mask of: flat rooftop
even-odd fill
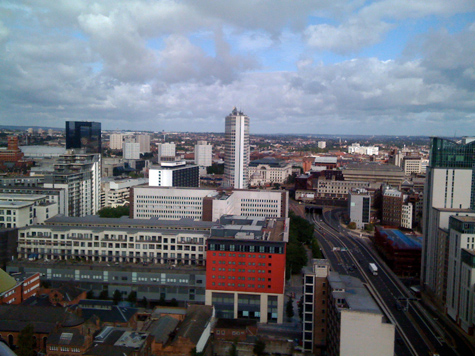
[[[405,234],[399,230],[393,229],[380,229],[380,233],[386,236],[388,240],[392,241],[393,245],[399,249],[422,249],[422,237],[416,236],[409,236]]]

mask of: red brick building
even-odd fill
[[[25,300],[37,294],[40,284],[39,273],[33,273],[17,274],[14,276],[10,276],[4,271],[0,269],[0,304],[13,304],[11,305],[21,304]]]
[[[206,275],[206,304],[215,306],[217,318],[237,318],[254,319],[264,323],[269,322],[283,323],[283,313],[285,278],[286,246],[288,239],[288,219],[282,218],[251,218],[239,216],[223,216],[220,220],[220,224],[212,228],[208,244]]]

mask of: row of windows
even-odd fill
[[[225,251],[248,252],[256,252],[276,254],[284,254],[284,248],[281,246],[271,246],[265,245],[267,246],[261,245],[259,246],[255,245],[231,244],[209,243],[209,251]],[[256,255],[248,255],[249,259]],[[237,257],[246,257],[244,255]]]

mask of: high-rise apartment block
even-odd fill
[[[102,146],[101,133],[101,123],[97,122],[68,121],[67,121],[66,122],[66,149],[82,149],[86,153],[101,153]]]
[[[237,189],[244,189],[248,187],[248,180],[249,176],[248,169],[250,158],[249,131],[249,117],[245,115],[234,107],[231,113],[225,118],[225,154],[224,177],[223,183],[226,188],[231,187]]]
[[[171,160],[175,160],[176,152],[176,145],[173,143],[162,143],[157,145],[158,152],[157,153],[159,162],[164,161]]]
[[[136,142],[140,144],[140,152],[143,153],[147,153],[151,151],[150,148],[150,135],[146,134],[140,134],[142,135],[137,135],[136,140]]]
[[[237,318],[254,319],[264,323],[283,323],[283,313],[285,281],[286,242],[288,241],[288,219],[264,218],[250,218],[242,216],[223,216],[219,221],[220,225],[212,227],[208,241],[206,279],[206,304],[215,306],[216,316],[220,318]]]
[[[45,176],[44,185],[45,188],[61,188],[65,189],[65,195],[67,198],[67,211],[65,212],[67,216],[80,216],[93,215],[100,209],[101,193],[100,154],[65,154],[60,157],[54,166],[54,172]]]
[[[317,145],[318,147],[318,148],[322,149],[326,148],[326,141],[318,141]]]
[[[194,154],[195,158],[195,164],[201,167],[208,167],[212,165],[212,145],[206,143],[208,142],[204,141],[198,141],[196,146],[195,144],[195,148]]]
[[[120,150],[122,149],[123,139],[124,134],[111,134],[110,137],[110,141],[109,145],[110,149],[116,150]]]
[[[453,315],[453,296],[448,296],[448,280],[454,280],[454,274],[460,273],[461,263],[451,264],[455,261],[459,262],[463,251],[469,251],[472,246],[467,237],[462,238],[461,229],[465,231],[465,224],[460,225],[459,220],[452,217],[458,215],[471,216],[475,215],[474,209],[475,205],[475,138],[464,138],[463,142],[459,143],[447,139],[431,137],[430,161],[427,171],[427,175],[424,196],[423,227],[424,238],[423,245],[421,281],[425,289],[441,306],[445,305],[446,301],[450,304],[449,315]],[[466,278],[464,283],[473,283]],[[449,260],[449,250],[453,259]],[[450,287],[452,293],[457,288]],[[452,273],[449,277],[448,270]],[[467,222],[467,228],[471,225]]]
[[[136,160],[140,159],[140,144],[138,143],[123,143],[123,155],[124,159]]]

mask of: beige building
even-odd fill
[[[266,158],[258,160],[251,161],[249,165],[249,184],[251,187],[262,186],[266,186],[271,185],[275,183],[281,184],[285,183],[285,182],[292,173],[292,165],[284,161],[273,158]]]
[[[47,195],[27,194],[8,194],[0,193],[0,227],[5,228],[17,228],[27,226],[34,224],[41,224],[47,219],[59,214],[59,204],[50,200]]]
[[[407,156],[403,158],[402,163],[402,167],[406,175],[417,174],[423,173],[422,162],[422,158],[420,157]]]
[[[106,178],[101,181],[101,207],[110,207],[114,208],[120,206],[124,206],[129,204],[129,199],[130,191],[131,187],[148,184],[148,178],[128,179],[121,179],[119,180]]]

